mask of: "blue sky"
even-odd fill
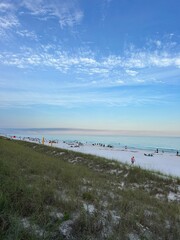
[[[43,0],[0,0],[0,127],[48,128],[53,127],[116,130],[122,130],[164,132],[171,134],[180,134],[180,16],[180,0],[161,0],[157,1],[135,0]]]

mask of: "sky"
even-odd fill
[[[163,132],[180,136],[180,18],[180,0],[174,0],[65,0],[0,0],[0,128],[72,128],[106,130],[139,131]]]

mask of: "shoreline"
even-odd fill
[[[1,136],[4,136],[8,138],[20,140],[30,140],[34,141],[34,140],[40,143],[42,142],[42,138],[44,138],[45,142],[49,142],[51,140],[56,142],[63,141],[74,144],[76,142],[83,143],[81,144],[103,145],[105,146],[110,145],[114,148],[121,149],[125,149],[126,147],[130,150],[134,151],[138,150],[147,151],[154,151],[157,149],[161,152],[175,153],[175,155],[178,151],[180,154],[180,137],[178,137],[179,142],[176,141],[172,143],[173,139],[177,139],[177,137],[169,137],[167,138],[172,138],[172,141],[168,139],[169,143],[168,145],[163,136],[159,138],[158,142],[156,141],[159,137],[155,136],[149,141],[148,142],[149,138],[146,136],[143,140],[141,139],[145,137],[139,136],[117,136],[104,136],[94,136],[93,138],[88,135],[87,136],[77,135],[54,135],[40,134],[42,135],[36,134],[24,135],[16,133],[0,133]],[[129,138],[133,138],[130,141],[129,143]],[[149,137],[152,138],[152,136]],[[155,140],[155,145],[154,143]]]
[[[151,150],[147,150],[128,148],[126,149],[122,147],[115,148],[110,145],[106,146],[103,144],[94,144],[84,143],[73,141],[70,142],[66,141],[50,141],[45,139],[44,145],[70,150],[87,154],[91,154],[108,159],[118,161],[127,164],[131,165],[131,159],[134,155],[135,161],[134,166],[140,167],[147,170],[158,171],[164,174],[173,176],[174,177],[180,177],[180,154],[178,157],[175,152],[164,152],[160,151],[156,152]],[[16,140],[22,140],[35,143],[42,144],[40,138],[32,138],[28,137],[24,138],[15,138],[11,137],[11,139]]]

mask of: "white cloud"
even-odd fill
[[[152,67],[180,67],[180,54],[174,55],[174,56],[167,53],[148,53],[142,52],[137,54],[133,54],[129,57],[109,57],[97,60],[96,58],[86,57],[82,54],[78,52],[75,54],[63,51],[59,48],[54,49],[54,45],[47,46],[42,47],[38,49],[34,49],[28,48],[27,52],[25,48],[23,48],[20,53],[1,53],[1,64],[14,65],[19,62],[25,67],[29,67],[29,64],[36,65],[42,65],[49,66],[60,69],[64,67],[69,68],[76,66],[78,70],[87,72],[91,73],[112,73],[111,70],[114,70],[115,73],[118,68],[120,72],[124,69],[127,74],[133,77],[140,73],[136,70],[140,69]],[[32,32],[23,31],[17,33],[23,36],[35,37]]]
[[[138,83],[145,83],[145,80],[141,79],[136,79],[134,80]]]
[[[6,31],[9,31],[7,30],[15,28],[19,26],[20,26],[19,20],[14,12],[15,10],[15,6],[12,4],[4,1],[0,3],[0,32],[1,38],[3,35],[6,36]]]
[[[80,23],[83,17],[83,13],[81,9],[79,9],[75,1],[70,0],[62,1],[63,0],[55,1],[49,1],[35,0],[37,1],[31,0],[26,0],[22,1],[22,6],[26,8],[29,12],[29,13],[38,17],[38,19],[42,20],[46,20],[50,18],[57,18],[62,29],[66,27],[72,27],[75,25]]]
[[[175,53],[175,54],[163,51],[156,52],[158,51],[151,52],[147,51],[148,52],[142,51],[135,52],[137,51],[133,52],[132,52],[130,56],[126,56],[124,59],[123,64],[122,64],[124,67],[141,69],[142,68],[151,67],[155,66],[156,67],[171,67],[169,66],[175,67],[179,67],[179,65],[180,53]]]
[[[101,57],[94,52],[81,49],[72,51],[65,51],[62,46],[58,46],[52,44],[40,45],[36,48],[31,48],[21,47],[17,53],[13,52],[5,52],[1,51],[0,56],[0,65],[15,66],[19,68],[28,68],[32,69],[37,67],[39,71],[44,70],[48,67],[52,70],[55,69],[63,74],[68,73],[75,75],[72,81],[76,82],[77,86],[90,86],[95,85],[92,81],[96,80],[96,87],[118,86],[124,84],[128,85],[133,84],[144,84],[148,82],[154,83],[153,76],[154,75],[157,83],[169,81],[167,75],[169,77],[170,69],[174,69],[174,76],[177,76],[180,66],[180,53],[176,52],[176,53],[158,50],[152,51],[131,48],[131,52],[126,52],[123,54],[118,56],[114,55],[110,55],[106,57]],[[33,37],[33,32],[22,31],[17,34],[22,34],[22,36]],[[80,78],[84,79],[78,82],[75,80]],[[153,73],[154,74],[149,74],[151,68]],[[164,74],[165,69],[166,73]]]
[[[162,46],[162,42],[159,40],[155,41],[155,42],[157,46],[157,47],[161,47]]]
[[[43,0],[35,0],[37,1],[31,0],[23,0],[22,2],[21,0],[20,6],[22,6],[29,10],[30,13],[34,15],[39,15],[43,14],[42,15],[47,13],[48,11],[48,9],[44,6],[43,5]]]
[[[38,38],[35,32],[26,30],[19,30],[15,32],[22,37],[31,38],[29,39],[37,40]]]
[[[75,10],[77,11],[73,11],[72,13],[66,12],[62,13],[64,12],[59,12],[57,15],[58,18],[59,16],[59,21],[61,28],[63,28],[67,26],[72,27],[75,25],[80,23],[83,17],[83,13],[79,10]]]
[[[90,67],[90,68],[86,70],[90,75],[99,74],[104,74],[102,75],[107,74],[109,73],[109,69],[96,67],[94,68],[95,67]],[[81,70],[84,71],[84,70],[85,69]]]
[[[105,60],[102,61],[102,65],[106,67],[111,68],[118,66],[121,66],[123,63],[123,61],[121,57],[119,56],[111,55],[109,56],[103,59]]]
[[[4,16],[0,16],[0,29],[8,29],[19,26],[20,25],[18,20],[16,16],[14,15],[9,14],[9,15]]]
[[[138,72],[133,70],[127,69],[125,70],[128,75],[132,76],[136,76],[138,73]]]
[[[0,12],[4,12],[13,10],[14,9],[14,5],[6,2],[1,2],[0,5]]]
[[[116,83],[121,85],[125,83],[123,80],[117,80],[115,81]]]
[[[35,32],[24,29],[24,23],[20,20],[19,16],[27,14],[33,15],[36,19],[41,20],[56,19],[62,29],[66,27],[73,27],[81,22],[83,18],[83,13],[74,0],[65,0],[67,1],[60,0],[58,1],[54,0],[50,1],[46,0],[24,0],[22,1],[18,1],[14,3],[6,2],[5,1],[0,3],[0,31],[1,41],[3,37],[4,38],[12,37],[14,33],[15,33],[23,37],[26,37],[33,40],[37,40],[37,36]]]
[[[178,66],[179,69],[180,67],[180,55],[179,57],[174,59],[174,62],[176,66]]]
[[[79,60],[82,64],[93,65],[97,65],[97,61],[95,59],[86,57],[80,57]]]

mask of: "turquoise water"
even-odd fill
[[[129,148],[139,149],[154,150],[158,149],[170,152],[180,151],[180,137],[168,137],[160,136],[162,137],[154,136],[127,136],[123,135],[115,136],[104,135],[72,134],[64,134],[64,132],[60,133],[60,131],[55,131],[57,130],[52,131],[49,133],[45,130],[40,129],[35,131],[30,131],[27,129],[22,130],[12,129],[6,130],[8,129],[0,129],[0,134],[3,135],[10,136],[15,135],[18,137],[36,137],[42,139],[42,136],[49,140],[75,141],[78,141],[84,143],[101,143],[107,145],[109,144],[115,147],[122,148],[126,146]]]

